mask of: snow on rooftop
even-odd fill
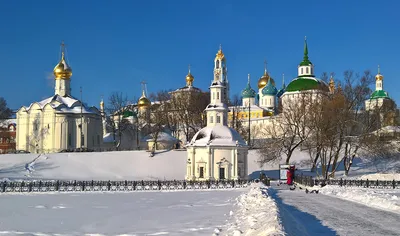
[[[8,126],[8,125],[12,124],[16,124],[16,119],[6,119],[4,120],[0,120],[0,127],[7,128]]]
[[[68,96],[64,97],[57,94],[51,97],[50,97],[38,102],[36,102],[42,110],[48,103],[52,108],[56,109],[60,113],[81,113],[81,112],[86,114],[89,113],[95,113],[93,114],[97,113],[83,104],[83,107],[81,104],[81,102],[77,99],[71,96]],[[29,107],[25,107],[26,111],[27,110],[28,112],[35,103],[31,103]]]
[[[229,127],[220,125],[217,125],[212,127],[205,127],[196,133],[191,141],[189,145],[200,146],[204,146],[208,145],[215,146],[236,146],[238,145],[243,146],[247,145],[243,139],[237,131]]]
[[[157,136],[157,141],[167,141],[174,142],[179,141],[176,138],[169,134],[165,132],[159,132]],[[152,141],[154,140],[154,136],[155,135],[151,134],[143,138],[143,140],[148,141],[146,142],[150,141]]]

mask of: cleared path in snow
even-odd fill
[[[274,188],[273,195],[278,205],[283,226],[287,235],[294,235],[298,236],[303,235],[350,235],[354,236],[375,235],[385,235],[387,236],[400,234],[400,215],[395,213],[390,212],[373,208],[353,202],[341,199],[320,194],[306,194],[304,190],[297,189],[293,191],[289,190],[284,184],[280,186],[271,186]]]

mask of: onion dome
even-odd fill
[[[383,80],[384,76],[381,74],[380,73],[380,67],[378,64],[378,73],[375,77],[376,80]]]
[[[241,94],[243,98],[255,98],[256,96],[257,95],[255,90],[251,88],[250,81],[250,73],[248,76],[248,82],[246,87],[242,92]]]
[[[218,52],[217,52],[215,60],[220,60],[225,61],[226,59],[222,51],[222,47],[221,44]]]
[[[139,99],[137,104],[138,108],[147,108],[151,106],[151,102],[150,101],[145,95],[145,93],[143,89],[142,95]]]
[[[70,78],[72,75],[72,70],[67,63],[65,59],[65,46],[63,42],[62,43],[61,45],[62,49],[62,53],[60,62],[56,65],[53,71],[53,73],[55,77],[55,79],[70,79]]]
[[[262,89],[262,94],[265,95],[270,95],[275,96],[278,92],[276,88],[272,83],[271,80],[268,80],[268,82],[266,86]]]
[[[299,77],[290,82],[286,88],[286,92],[304,91],[309,90],[321,90],[327,92],[329,92],[329,88],[327,84],[324,82],[320,80],[313,78],[305,78]]]
[[[274,85],[275,87],[275,82],[270,76],[267,71],[267,63],[268,62],[264,61],[265,68],[264,69],[264,75],[259,79],[258,84],[258,88],[260,89],[266,86],[269,80],[271,80],[273,86]]]
[[[307,41],[305,37],[304,46],[304,55],[303,60],[304,61],[300,62],[299,66],[307,66],[312,65],[311,61],[309,59],[308,54],[308,50]]]
[[[194,78],[190,71],[190,66],[189,64],[189,69],[188,73],[186,77],[186,85],[188,86],[192,86],[193,84]]]

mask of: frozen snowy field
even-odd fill
[[[8,194],[0,195],[0,235],[127,235],[212,235],[215,229],[222,228],[226,224],[238,196],[249,189],[241,189],[239,190],[195,191],[167,192],[105,193],[79,193],[31,194],[27,195],[21,194]]]

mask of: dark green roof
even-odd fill
[[[318,90],[329,91],[329,89],[327,85],[323,82],[319,80],[312,78],[310,78],[298,77],[288,84],[288,85],[285,90],[287,92],[303,91],[308,90]]]
[[[132,111],[127,110],[123,112],[123,118],[132,117],[130,116],[136,117],[136,113],[135,113]]]
[[[386,98],[389,98],[388,93],[386,91],[382,90],[377,90],[375,91],[371,94],[370,99]]]
[[[256,96],[256,92],[255,90],[251,88],[250,83],[249,81],[246,87],[242,92],[242,97],[245,98],[254,98]]]

